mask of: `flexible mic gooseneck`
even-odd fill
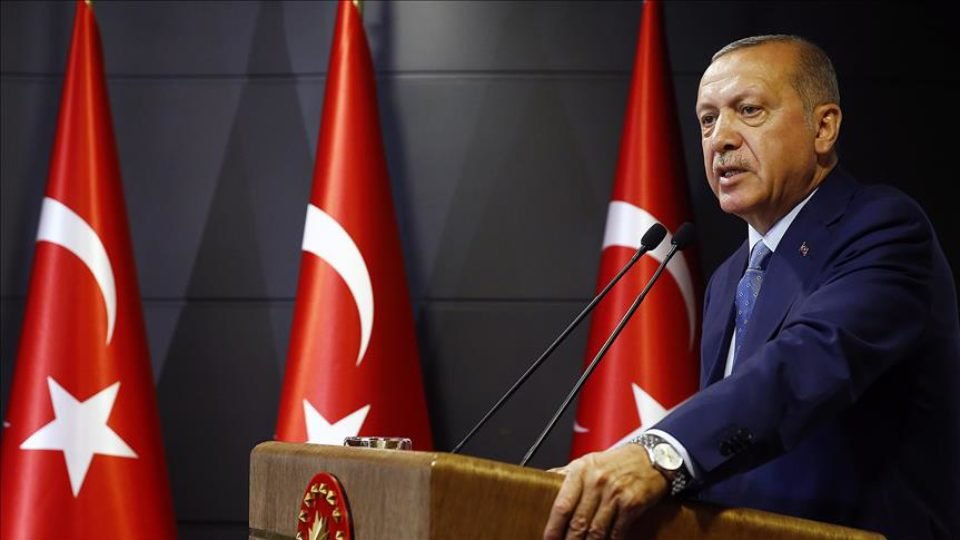
[[[546,427],[521,461],[520,465],[525,466],[542,444],[545,439],[569,405],[579,392],[609,348],[638,308],[640,304],[675,254],[689,245],[693,240],[693,225],[687,222],[680,226],[671,241],[671,248],[645,287],[638,295],[627,311],[569,393]]]
[[[521,376],[480,420],[450,453],[456,454],[492,416],[540,366],[545,360],[572,331],[593,309],[598,303],[632,266],[647,252],[656,248],[663,240],[667,232],[664,226],[655,222],[643,235],[640,246],[631,258],[616,275],[593,299],[540,356],[531,365]]]

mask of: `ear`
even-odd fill
[[[815,107],[812,112],[812,116],[816,130],[816,134],[814,143],[816,153],[820,156],[827,156],[833,153],[839,136],[842,117],[842,112],[838,104],[834,103],[825,103]]]

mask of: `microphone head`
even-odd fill
[[[671,243],[675,246],[678,251],[684,249],[694,241],[694,228],[693,224],[689,222],[684,222],[677,230],[674,234]]]
[[[667,232],[666,228],[659,223],[653,223],[644,234],[641,240],[641,245],[648,250],[654,250],[663,240]]]

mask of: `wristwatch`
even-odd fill
[[[674,446],[664,439],[656,435],[645,433],[630,442],[642,446],[647,452],[652,466],[661,472],[667,480],[670,486],[670,495],[674,496],[686,489],[692,482],[691,476],[684,463],[683,458]]]

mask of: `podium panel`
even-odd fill
[[[251,453],[249,522],[250,538],[260,540],[294,540],[297,535],[298,515],[305,488],[316,473],[332,473],[341,484],[353,522],[353,540],[451,540],[494,539],[539,540],[563,477],[555,474],[494,461],[447,453],[385,450],[276,442],[258,444]],[[748,509],[723,509],[700,503],[670,504],[659,505],[640,520],[630,537],[639,539],[874,540],[883,536],[859,530]]]

